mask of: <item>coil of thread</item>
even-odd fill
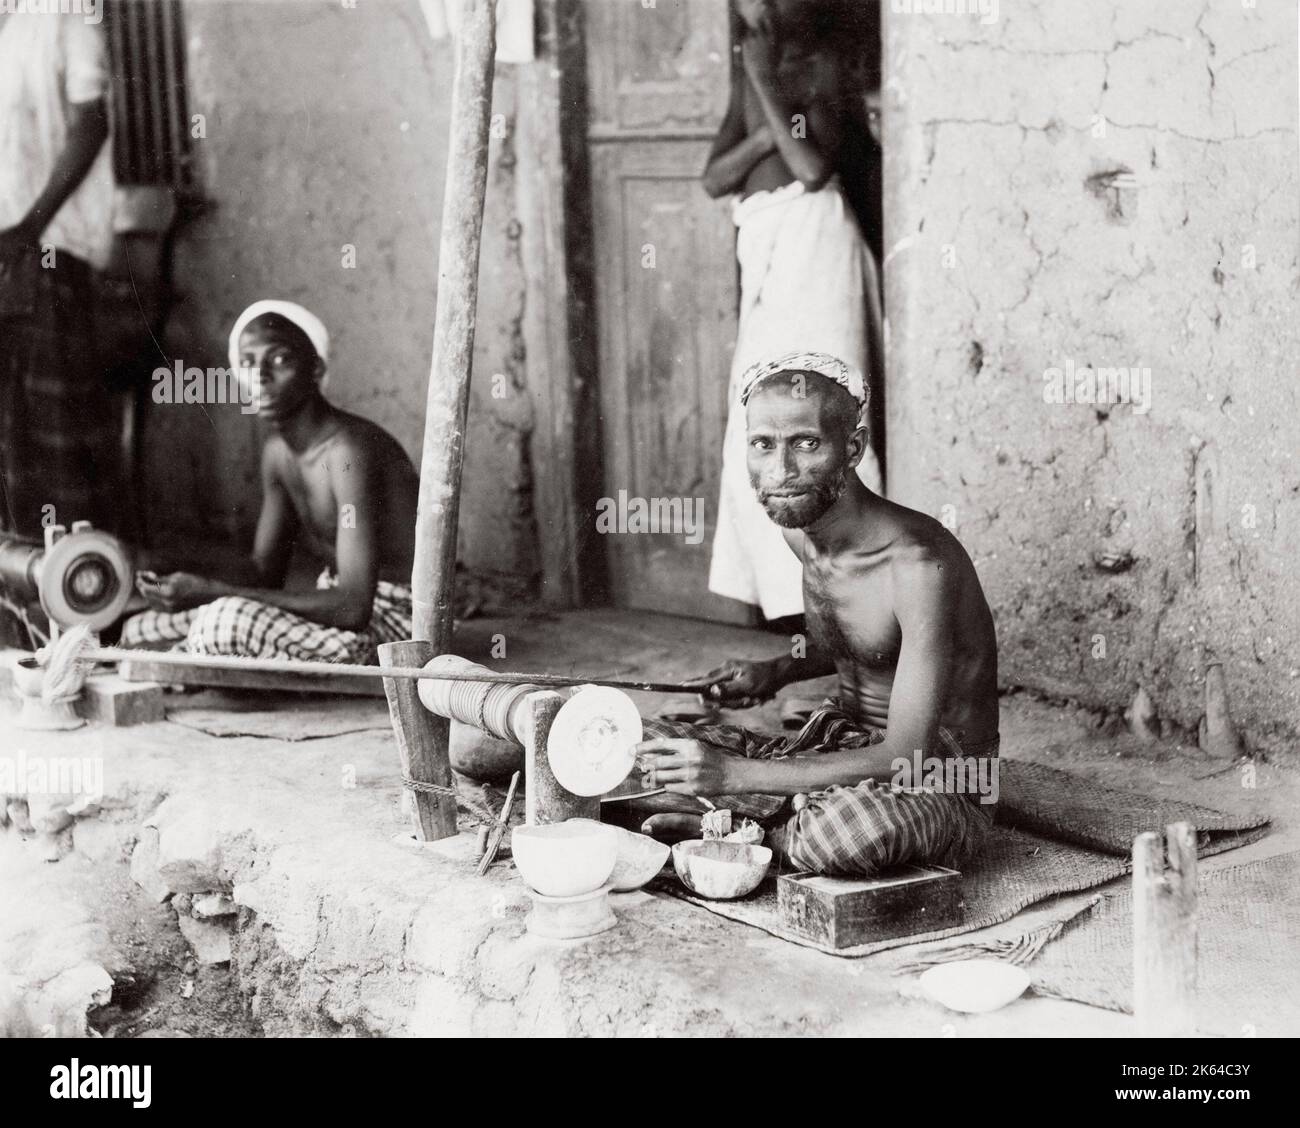
[[[484,682],[463,682],[426,679],[419,682],[418,690],[421,701],[431,712],[483,730],[500,739],[522,743],[522,737],[513,730],[512,712],[525,696],[541,688],[533,685],[519,685]],[[436,656],[424,668],[450,674],[465,672],[491,674],[487,668],[455,655]]]

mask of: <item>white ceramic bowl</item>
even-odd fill
[[[511,839],[511,850],[516,865],[525,882],[540,895],[555,897],[579,896],[599,889],[609,881],[618,857],[618,838],[612,828],[587,820],[572,820],[564,823],[513,828]]]
[[[702,897],[723,900],[740,898],[753,891],[765,877],[772,860],[772,850],[767,847],[712,840],[686,840],[672,846],[672,858],[677,875],[688,888]]]

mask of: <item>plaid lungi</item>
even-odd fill
[[[120,503],[114,499],[120,428],[96,343],[95,299],[97,280],[90,265],[61,248],[47,270],[34,250],[7,266],[0,278],[0,527],[27,536],[41,536],[50,516],[64,525],[83,519],[110,530],[118,528]]]
[[[994,803],[980,803],[980,795],[955,793],[935,785],[900,786],[867,780],[852,787],[835,786],[807,795],[798,803],[787,797],[755,794],[710,796],[712,805],[758,821],[775,833],[775,839],[789,862],[800,870],[844,876],[871,876],[883,868],[908,863],[928,863],[957,867],[975,852],[992,826]],[[645,738],[691,738],[744,758],[773,760],[870,746],[884,741],[885,731],[860,724],[832,699],[817,709],[796,736],[762,734],[732,725],[696,725],[650,719],[643,722]],[[994,760],[994,770],[1000,740],[968,741],[959,733],[941,727],[939,735],[944,756]]]
[[[351,631],[327,626],[259,601],[240,597],[223,597],[192,610],[170,613],[151,610],[132,616],[123,626],[120,645],[126,647],[154,646],[170,642],[191,653],[241,656],[259,658],[284,658],[323,662],[372,664],[377,661],[377,644],[405,640],[411,637],[413,612],[410,587],[380,580],[376,587],[370,624],[364,631]],[[330,586],[323,576],[317,586]]]

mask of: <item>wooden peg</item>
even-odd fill
[[[386,677],[383,682],[397,744],[402,775],[416,782],[454,789],[449,756],[449,721],[426,710],[419,699],[416,680]],[[419,841],[434,841],[457,835],[457,804],[454,794],[412,790],[414,830]],[[378,645],[380,667],[405,666],[422,667],[435,656],[434,646],[426,641],[405,641]]]
[[[1167,826],[1164,837],[1154,832],[1143,833],[1134,840],[1133,865],[1134,1013],[1142,1036],[1184,1037],[1194,1035],[1197,968],[1196,884],[1197,880],[1196,831],[1189,823],[1182,822]]]

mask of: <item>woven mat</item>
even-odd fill
[[[1200,874],[1198,885],[1197,914],[1198,940],[1197,1027],[1202,1033],[1229,1036],[1294,1036],[1300,1032],[1300,978],[1295,965],[1300,946],[1300,851]],[[1035,992],[1127,1013],[1132,1013],[1132,890],[1125,887],[1103,897],[1091,913],[1045,948],[1031,967]]]
[[[166,715],[170,722],[217,737],[255,737],[293,742],[322,739],[366,731],[389,729],[391,725],[386,702],[382,699],[284,693],[271,697],[267,693],[245,694],[209,691],[167,699]]]
[[[1198,853],[1203,857],[1242,845],[1263,835],[1268,818],[1238,818],[1216,809],[1102,786],[1075,775],[1038,764],[1006,760],[1001,761],[998,827],[982,852],[963,867],[964,921],[953,927],[835,950],[789,932],[778,917],[775,876],[771,876],[748,898],[733,902],[711,901],[695,896],[674,879],[658,878],[654,887],[720,915],[761,929],[783,939],[845,958],[858,958],[894,948],[961,935],[1005,921],[1024,908],[1046,898],[1095,887],[1130,871],[1132,839],[1143,831],[1160,829],[1169,823],[1186,820],[1198,829]]]

